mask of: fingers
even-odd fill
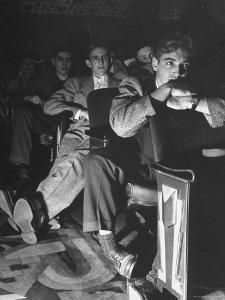
[[[171,94],[174,97],[181,97],[192,96],[190,97],[196,96],[196,93],[190,90],[184,90],[173,88],[172,87]]]
[[[172,94],[172,96],[181,96],[187,94],[192,95],[196,94],[196,91],[190,85],[186,80],[181,79],[177,79],[175,80],[170,80],[168,83],[168,84],[171,88]]]
[[[166,84],[164,84],[162,85],[156,89],[151,93],[151,96],[155,99],[162,102],[166,101],[169,96],[171,92],[171,87]]]
[[[179,96],[177,97],[170,97],[167,101],[167,106],[173,109],[180,110],[191,109],[192,107],[192,99],[194,99],[190,96],[185,96],[179,97]]]
[[[82,110],[80,114],[80,119],[81,117],[86,119],[89,120],[89,116],[87,110]]]
[[[140,82],[139,83],[138,79],[131,77],[127,77],[122,80],[120,85],[119,88],[120,93],[130,95],[130,96],[137,95],[143,96],[143,94]]]
[[[24,99],[24,101],[30,102],[37,105],[42,105],[42,100],[37,96],[25,96]]]

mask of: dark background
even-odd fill
[[[35,57],[47,59],[51,54],[54,48],[58,45],[66,42],[72,47],[74,56],[74,65],[73,70],[76,75],[81,69],[81,60],[83,63],[85,50],[91,42],[103,42],[123,49],[125,57],[133,56],[137,45],[155,41],[165,32],[177,28],[190,35],[197,46],[197,64],[201,66],[203,75],[206,69],[211,71],[211,75],[214,79],[215,72],[223,75],[225,63],[225,0],[219,0],[112,0],[1,0],[0,5],[0,37],[1,41],[0,54],[0,79],[6,79],[14,76],[25,52],[30,48]]]

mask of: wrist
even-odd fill
[[[190,109],[192,110],[196,110],[197,106],[198,106],[200,99],[196,97],[193,97],[191,103],[192,105]]]

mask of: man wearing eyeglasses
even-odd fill
[[[52,168],[46,179],[40,183],[36,193],[20,197],[16,203],[14,210],[14,220],[22,232],[21,236],[26,243],[33,244],[37,243],[37,236],[43,224],[52,219],[72,203],[84,187],[84,173],[86,157],[89,152],[89,136],[85,135],[85,131],[89,125],[89,120],[86,101],[89,93],[93,90],[103,88],[118,87],[118,82],[108,73],[110,62],[109,52],[106,47],[99,45],[94,45],[90,50],[86,61],[85,61],[91,72],[90,76],[82,77],[74,77],[66,81],[62,88],[53,94],[44,106],[44,113],[51,115],[55,115],[65,111],[70,111],[72,115],[71,119],[72,123],[63,138],[58,155]]]

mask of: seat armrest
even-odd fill
[[[93,149],[98,148],[102,148],[107,146],[110,140],[110,139],[105,136],[106,135],[101,134],[98,132],[96,132],[91,129],[87,130],[85,130],[85,134],[89,136],[90,138],[90,148]]]
[[[52,116],[56,121],[58,120],[59,122],[63,121],[67,121],[73,116],[73,112],[71,111],[64,111],[60,113]]]
[[[87,130],[85,130],[85,134],[92,138],[102,139],[100,140],[108,139],[109,141],[109,137],[107,137],[107,135],[103,132],[96,129],[91,128]]]
[[[192,182],[194,182],[195,178],[195,176],[194,172],[190,169],[177,169],[169,167],[159,163],[154,162],[153,164],[152,162],[152,168],[157,171],[159,172],[166,173],[173,177],[178,177],[185,180]]]

